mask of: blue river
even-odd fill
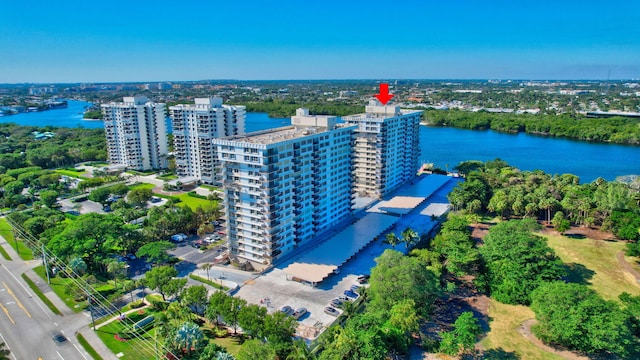
[[[599,177],[612,180],[621,175],[640,174],[640,146],[630,146],[593,143],[524,134],[506,134],[493,131],[481,131],[420,126],[420,138],[422,151],[420,162],[433,163],[440,168],[452,170],[455,165],[464,160],[490,160],[500,158],[523,170],[534,170],[539,169],[551,174],[571,173],[579,176],[582,182],[590,182]],[[0,122],[13,122],[20,125],[45,127],[49,125],[63,127],[103,128],[102,121],[82,121],[82,113],[89,103],[70,100],[68,108],[0,117]],[[246,124],[247,132],[288,125],[289,118],[270,118],[264,113],[247,113]]]

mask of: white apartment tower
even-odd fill
[[[177,176],[194,176],[204,183],[218,185],[220,184],[219,173],[219,163],[216,153],[216,148],[212,142],[214,138],[244,134],[246,112],[244,106],[234,106],[222,105],[222,98],[215,97],[211,98],[195,98],[195,104],[181,104],[169,107],[174,139],[174,151]]]
[[[108,159],[109,163],[125,165],[131,169],[140,170],[159,169],[167,167],[167,155],[168,151],[167,128],[164,103],[153,103],[143,96],[124,97],[122,103],[113,102],[101,105],[104,118],[104,126],[107,143]]]
[[[352,215],[352,144],[355,127],[337,123],[337,118],[329,116],[310,116],[307,109],[298,109],[289,126],[219,139],[214,139],[222,166],[227,234],[232,256],[264,264],[271,264],[284,254],[348,218]]]
[[[414,177],[419,166],[418,162],[420,150],[419,143],[419,127],[422,111],[405,110],[393,105],[384,106],[374,105],[375,101],[365,108],[365,113],[342,117],[348,125],[356,125],[354,148],[354,190],[357,195],[381,198]]]

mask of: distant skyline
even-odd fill
[[[8,1],[0,6],[0,83],[141,82],[219,79],[257,80],[350,79],[470,79],[607,80],[640,78],[640,1],[628,0],[596,1],[555,0],[521,1],[381,1],[191,1],[64,1]]]

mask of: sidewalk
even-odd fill
[[[89,326],[90,319],[83,313],[75,313],[55,294],[50,286],[31,269],[42,262],[33,260],[25,263],[29,265],[29,269],[23,273],[35,283],[42,292],[55,306],[64,315],[58,315],[51,313],[51,317],[57,317],[60,323],[68,326],[66,333],[68,337],[72,334],[81,333],[86,340],[97,353],[101,355],[104,360],[116,360],[118,359],[105,345],[96,334]],[[13,247],[12,248],[4,238],[0,235],[0,244],[7,252],[12,259],[11,262],[23,262]],[[91,359],[91,356],[86,352],[82,346],[77,345],[86,359]],[[48,308],[43,302],[41,305],[48,310]],[[73,343],[77,343],[77,338],[73,338]],[[21,274],[14,274],[16,277],[20,278]],[[40,298],[34,296],[36,300],[41,302]],[[27,283],[22,284],[28,288]],[[84,324],[79,326],[76,324]]]
[[[36,274],[33,270],[29,270],[24,274],[29,278],[37,285],[40,290],[54,305],[62,313],[64,318],[73,317],[83,317],[82,327],[74,326],[70,329],[75,334],[80,332],[94,350],[101,355],[103,359],[117,360],[118,359],[106,346],[93,330],[89,327],[90,323],[90,318],[83,313],[75,313],[58,297],[47,283]],[[90,357],[86,352],[84,356]],[[68,319],[60,319],[64,321]],[[83,351],[84,351],[84,348],[80,347]]]

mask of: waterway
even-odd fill
[[[452,170],[455,165],[464,160],[490,160],[500,158],[523,170],[534,170],[539,169],[551,174],[571,173],[579,176],[582,182],[590,182],[599,177],[611,180],[620,175],[640,174],[640,147],[586,142],[524,134],[508,134],[491,131],[481,131],[420,126],[420,137],[422,152],[420,161],[432,163],[441,168]],[[0,122],[14,122],[21,125],[98,128],[104,127],[101,121],[82,121],[82,111],[90,103],[70,100],[68,108],[0,117]],[[266,113],[247,113],[246,128],[248,132],[289,125],[289,118],[269,118]]]

